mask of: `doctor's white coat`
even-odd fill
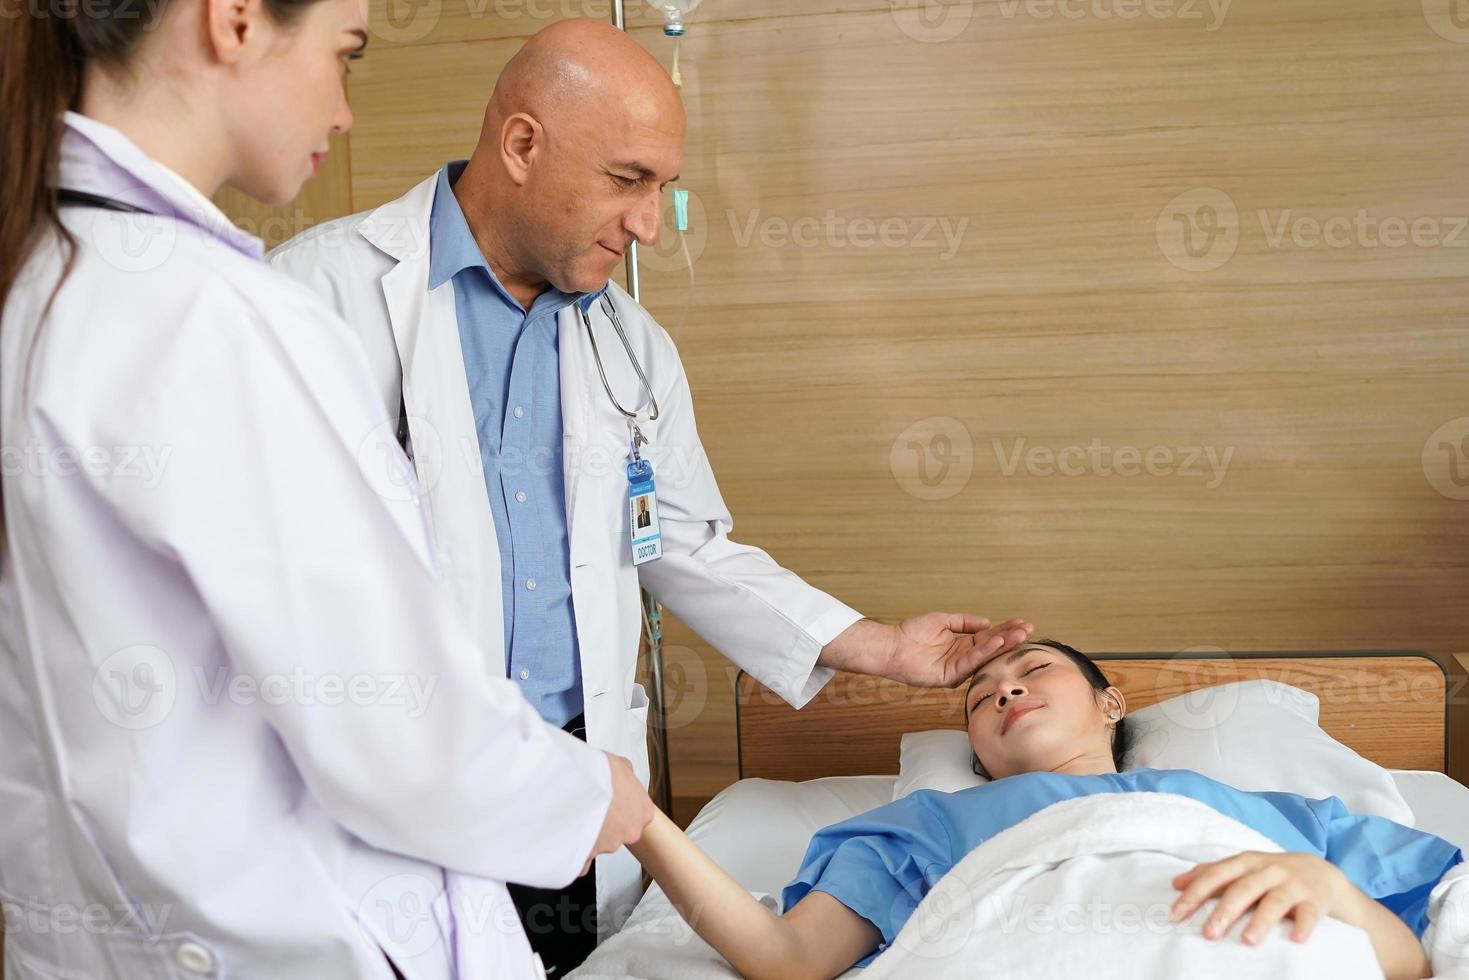
[[[640,423],[649,444],[642,451],[655,467],[664,557],[635,568],[631,560],[627,490],[628,426],[604,391],[584,325],[571,306],[560,314],[558,335],[572,588],[590,744],[631,759],[645,783],[648,777],[646,741],[647,697],[634,678],[641,631],[640,584],[719,650],[795,706],[804,705],[832,675],[815,663],[822,647],[861,617],[859,613],[809,585],[758,549],[730,541],[731,520],[698,436],[687,377],[671,339],[653,318],[614,283],[608,290],[658,401],[659,421]],[[270,253],[267,261],[312,288],[338,310],[362,340],[384,412],[398,414],[401,393],[409,422],[413,457],[438,546],[438,561],[492,671],[505,677],[500,551],[486,487],[459,340],[452,281],[429,291],[429,221],[437,179],[433,174],[400,198],[373,210],[319,225]],[[639,895],[639,867],[625,849],[596,862],[603,935],[620,927]],[[596,302],[590,316],[609,382],[622,405],[646,417],[650,405],[609,319]]]
[[[422,505],[401,490],[414,480],[375,391],[357,337],[309,291],[270,270],[253,240],[114,129],[69,113],[60,166],[61,185],[145,207],[150,216],[67,206],[62,219],[78,243],[73,270],[44,316],[65,257],[56,235],[44,237],[6,303],[0,334],[0,404],[6,540],[0,572],[0,901],[4,901],[6,977],[53,979],[391,980],[386,950],[409,980],[532,977],[532,954],[502,881],[562,887],[575,877],[593,845],[611,793],[606,756],[540,720],[514,685],[488,666],[442,586]]]

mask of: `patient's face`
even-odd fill
[[[982,668],[967,694],[969,744],[993,779],[1033,771],[1054,771],[1085,756],[1110,761],[1112,722],[1106,715],[1117,707],[1098,694],[1072,659],[1051,647],[1031,643],[995,658]]]

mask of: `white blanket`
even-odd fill
[[[1262,976],[1348,980],[1383,977],[1366,933],[1333,919],[1323,919],[1305,944],[1290,941],[1288,919],[1256,947],[1244,944],[1238,922],[1222,940],[1204,940],[1201,929],[1214,904],[1207,903],[1185,922],[1173,923],[1169,913],[1178,893],[1170,884],[1174,876],[1198,864],[1249,850],[1277,852],[1280,848],[1263,835],[1199,802],[1167,793],[1097,794],[1056,804],[994,837],[968,855],[934,887],[888,948],[864,970],[847,973],[865,980],[934,980],[975,976],[1116,978],[1171,980],[1178,977],[1235,979]],[[693,933],[655,885],[620,933],[612,937],[571,977],[581,980],[636,977],[645,980],[725,980],[737,976],[725,961]],[[1469,871],[1462,866],[1440,884],[1429,903],[1434,925],[1423,939],[1440,977],[1469,980]]]
[[[925,898],[891,945],[864,974],[864,980],[926,980],[972,976],[979,963],[992,976],[1177,978],[1314,977],[1339,979],[1383,977],[1366,933],[1333,919],[1324,919],[1305,944],[1289,940],[1289,921],[1280,924],[1257,947],[1244,944],[1239,923],[1221,940],[1205,940],[1201,930],[1215,903],[1207,902],[1184,922],[1173,922],[1169,911],[1179,894],[1171,879],[1196,865],[1246,851],[1280,852],[1281,848],[1260,833],[1195,800],[1169,793],[1097,794],[1058,803],[995,836],[964,858]]]
[[[1425,950],[1429,953],[1436,976],[1442,980],[1469,980],[1469,862],[1457,866],[1443,877],[1430,896],[1429,907],[1430,924],[1423,937]]]

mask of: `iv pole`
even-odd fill
[[[662,645],[662,606],[651,594],[643,589],[641,596],[644,630],[648,648],[649,684],[648,690],[649,708],[648,717],[653,734],[651,771],[660,777],[654,798],[665,813],[672,814],[672,799],[665,712]],[[626,257],[626,276],[628,292],[636,303],[641,301],[638,262],[638,243],[631,242]],[[625,0],[612,0],[612,24],[626,33]]]

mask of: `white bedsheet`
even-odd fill
[[[735,783],[710,802],[689,826],[689,835],[750,892],[772,896],[777,903],[781,890],[794,877],[812,835],[819,829],[891,801],[895,776],[830,777],[802,783],[749,779]],[[569,976],[582,980],[634,977],[650,980],[689,980],[737,976],[720,957],[691,931],[654,883],[620,933],[606,941],[586,964]],[[1452,841],[1469,853],[1469,789],[1440,773],[1395,771],[1392,777],[1414,810],[1416,827]]]

